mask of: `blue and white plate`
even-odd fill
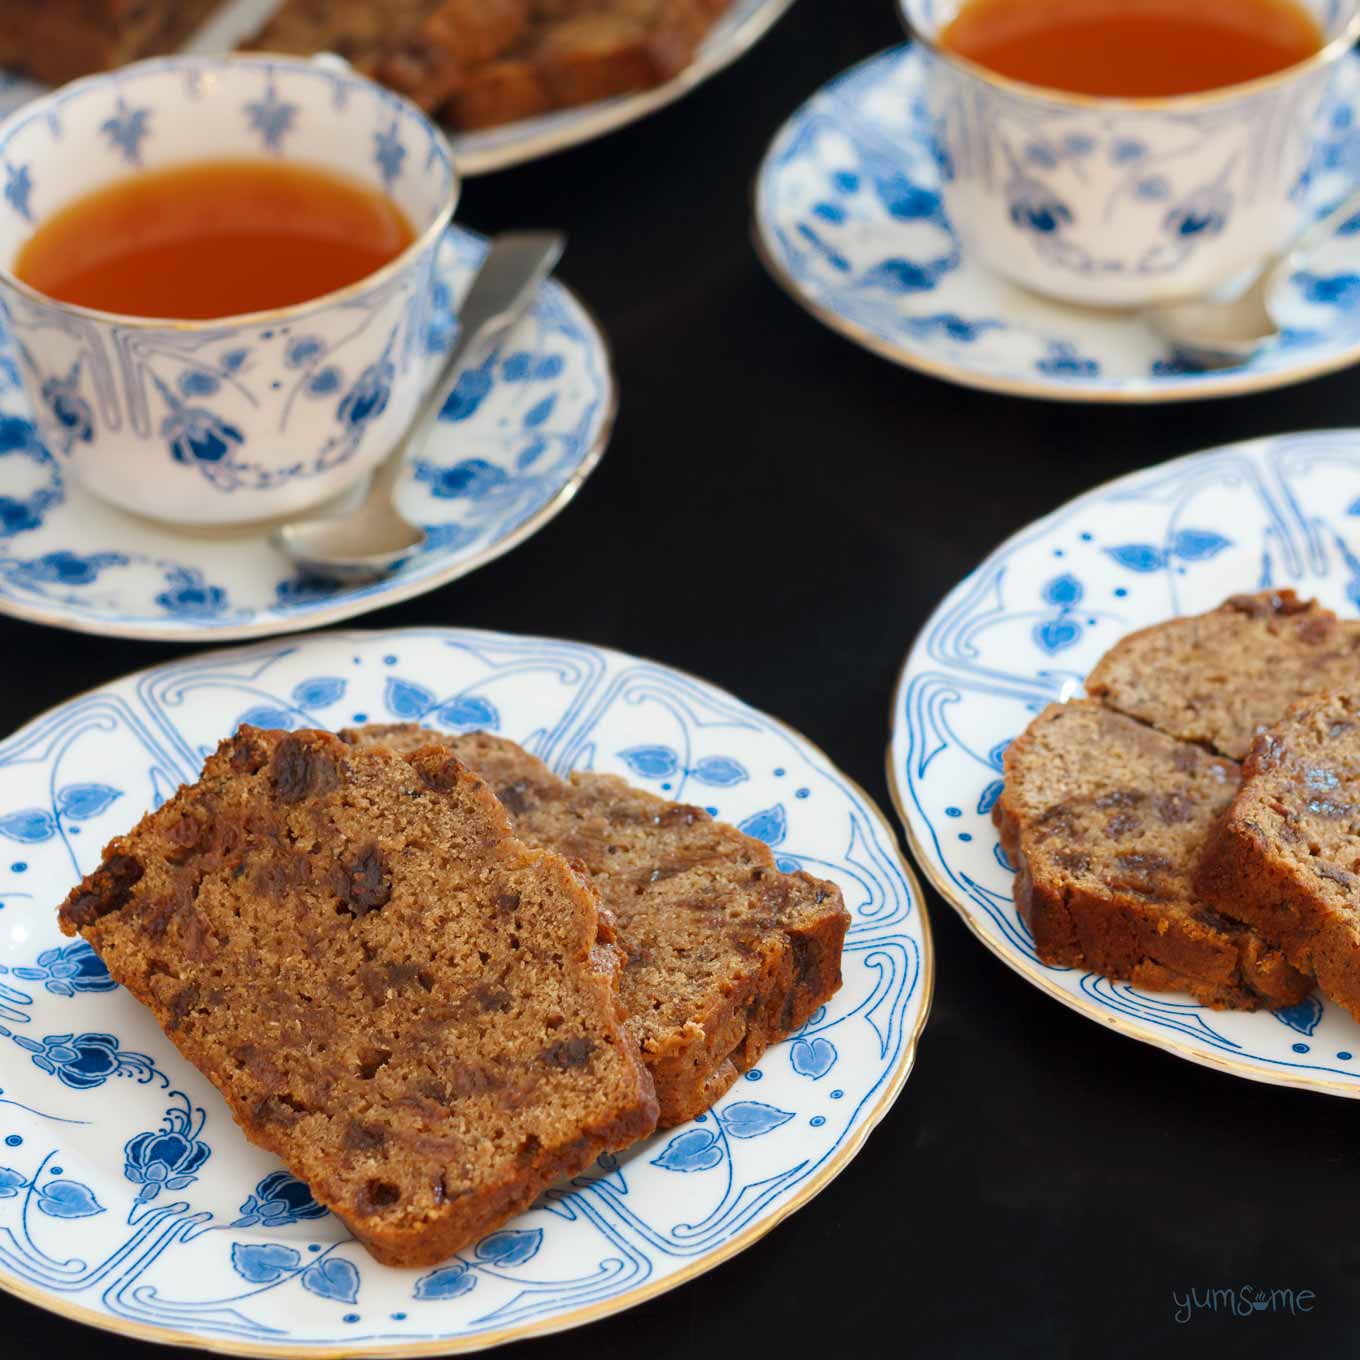
[[[1133,315],[1077,309],[1025,292],[987,271],[969,254],[943,210],[938,186],[949,165],[938,149],[924,101],[927,56],[906,45],[880,54],[842,74],[800,109],[777,135],[757,177],[756,242],[775,279],[818,319],[883,356],[948,381],[1018,395],[1063,400],[1138,402],[1185,400],[1266,390],[1336,370],[1360,360],[1360,255],[1348,240],[1296,275],[1281,306],[1286,329],[1281,339],[1241,367],[1221,372],[1197,372]],[[1331,104],[1324,113],[1314,157],[1299,188],[1310,213],[1321,216],[1360,180],[1360,57],[1341,64]],[[1159,191],[1153,176],[1145,192]]]
[[[61,1314],[131,1336],[253,1355],[431,1355],[470,1350],[587,1321],[640,1302],[707,1270],[757,1239],[831,1182],[889,1108],[907,1078],[932,991],[932,949],[919,891],[889,825],[866,795],[798,734],[706,683],[663,666],[581,644],[470,631],[332,633],[200,656],[143,672],[64,704],[0,745],[0,1286]],[[852,914],[841,991],[797,1036],[771,1049],[710,1114],[656,1136],[545,1194],[531,1210],[433,1271],[379,1267],[272,1157],[246,1143],[214,1090],[181,1058],[144,1009],[115,985],[87,946],[58,934],[53,907],[98,859],[100,847],[197,772],[204,754],[241,722],[290,727],[415,719],[447,731],[486,728],[521,741],[555,767],[616,772],[659,794],[698,803],[772,845],[782,868],[804,868],[840,883]]]
[[[496,171],[546,156],[605,135],[641,119],[674,102],[739,59],[759,41],[792,4],[794,0],[735,0],[713,27],[690,65],[660,87],[475,132],[449,132],[460,174],[470,176]],[[232,0],[185,50],[204,53],[226,51],[258,29],[278,4],[278,0]],[[0,71],[0,116],[48,88]]]
[[[1049,702],[1080,695],[1084,678],[1104,652],[1124,634],[1180,614],[1204,612],[1234,593],[1291,585],[1349,617],[1360,611],[1360,428],[1267,438],[1200,453],[1133,474],[1087,493],[1009,539],[946,597],[912,646],[895,695],[888,762],[890,784],[917,863],[984,944],[1038,988],[1092,1019],[1192,1061],[1264,1082],[1360,1097],[1360,1025],[1337,1005],[1316,995],[1281,1012],[1214,1012],[1179,994],[1150,992],[1091,973],[1042,965],[1012,901],[1012,871],[989,815],[1002,789],[1003,750]]]
[[[392,576],[370,585],[345,587],[303,576],[269,542],[269,530],[182,530],[127,514],[90,496],[66,475],[62,461],[39,440],[8,338],[0,329],[0,613],[85,632],[164,640],[227,640],[315,628],[430,591],[505,553],[541,527],[565,506],[602,456],[612,425],[617,398],[606,343],[590,317],[567,290],[550,280],[527,316],[494,353],[465,373],[399,494],[402,509],[429,534],[424,548]],[[448,303],[462,293],[486,248],[482,237],[454,227],[445,238],[440,268],[444,312],[427,337],[432,365],[451,337]]]

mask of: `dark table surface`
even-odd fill
[[[1235,439],[1309,427],[1360,425],[1360,380],[1348,372],[1263,396],[1156,408],[1058,405],[971,393],[900,369],[838,338],[801,312],[765,275],[749,244],[750,183],[767,143],[792,109],[835,73],[900,38],[891,0],[802,0],[751,55],[680,104],[599,143],[469,184],[460,217],[479,230],[560,224],[572,235],[562,274],[599,317],[614,347],[623,404],[607,458],[565,514],[507,557],[444,589],[367,617],[365,626],[454,624],[573,637],[653,657],[704,676],[801,729],[889,809],[883,762],[891,689],[908,644],[943,594],[1004,536],[1093,484],[1172,456]],[[1046,998],[986,952],[934,892],[926,893],[938,956],[935,1000],[914,1071],[899,1100],[857,1158],[821,1196],[732,1262],[631,1312],[521,1348],[542,1359],[608,1352],[664,1357],[842,1354],[1120,1356],[1229,1346],[1242,1356],[1352,1353],[1360,1263],[1347,1139],[1360,1127],[1350,1102],[1218,1075],[1108,1032]],[[76,692],[177,654],[177,647],[89,638],[0,619],[0,727],[8,731]],[[0,1335],[7,1358],[92,1353],[125,1360],[146,1347],[96,1332],[0,1297]],[[1314,1291],[1311,1313],[1175,1318],[1174,1294],[1249,1285]]]

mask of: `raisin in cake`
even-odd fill
[[[841,946],[849,920],[839,888],[801,873],[781,874],[767,845],[713,819],[703,810],[655,797],[614,776],[579,772],[564,780],[514,742],[482,733],[447,737],[413,726],[356,728],[341,735],[354,742],[384,744],[409,751],[440,741],[492,785],[522,838],[584,864],[616,924],[625,960],[620,987],[630,1030],[655,1081],[663,1126],[682,1122],[710,1106],[772,1044],[795,1030],[840,987]]]
[[[1194,891],[1191,880],[1209,827],[1234,797],[1240,774],[1235,764],[1153,730],[1092,700],[1050,705],[1006,751],[1004,790],[993,811],[1007,853],[1016,866],[1015,899],[1043,963],[1093,970],[1153,990],[1187,990],[1202,1003],[1219,1008],[1280,1007],[1301,1001],[1312,984],[1252,929],[1220,914]]]
[[[1279,720],[1293,700],[1326,689],[1360,686],[1360,623],[1340,620],[1313,601],[1302,601],[1290,590],[1236,596],[1204,615],[1179,617],[1128,635],[1108,651],[1085,683],[1088,695],[1175,738],[1201,743],[1234,760],[1243,760],[1255,735]]]
[[[488,785],[441,748],[411,755],[350,747],[331,734],[263,732],[245,726],[207,761],[202,777],[108,846],[101,866],[73,891],[59,912],[62,929],[88,939],[117,980],[150,1008],[180,1051],[221,1091],[249,1139],[276,1153],[383,1263],[417,1267],[444,1259],[529,1204],[543,1188],[651,1131],[657,1116],[651,1081],[619,1019],[618,956],[590,885],[558,856],[518,840]]]
[[[1294,704],[1281,722],[1257,738],[1244,766],[1242,786],[1213,834],[1197,875],[1196,887],[1206,900],[1246,922],[1280,949],[1295,967],[1315,976],[1322,991],[1360,1017],[1360,692],[1313,695]]]

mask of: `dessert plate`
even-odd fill
[[[63,1315],[140,1338],[269,1357],[450,1354],[571,1326],[638,1303],[709,1269],[765,1234],[842,1171],[905,1083],[931,997],[933,958],[919,891],[889,825],[868,797],[795,732],[704,682],[654,663],[576,643],[434,628],[386,633],[332,633],[197,656],[134,675],[54,709],[0,746],[0,1286]],[[531,1210],[435,1270],[379,1267],[274,1159],[244,1141],[222,1101],[85,946],[58,934],[53,907],[98,859],[100,847],[196,773],[204,754],[239,724],[333,727],[367,721],[417,720],[447,731],[486,728],[519,740],[557,769],[588,768],[619,773],[654,792],[702,805],[772,845],[783,868],[803,867],[840,883],[851,913],[842,991],[794,1037],[770,1049],[709,1114],[659,1134],[545,1194]]]
[[[612,427],[616,396],[606,344],[591,318],[567,290],[550,280],[529,313],[497,350],[465,373],[427,445],[412,465],[398,498],[408,517],[426,527],[428,538],[421,551],[390,577],[358,588],[308,578],[269,543],[269,526],[235,530],[183,530],[128,514],[96,499],[66,475],[61,459],[52,452],[21,388],[17,354],[0,328],[0,613],[79,631],[138,638],[191,641],[247,638],[317,627],[432,590],[501,555],[532,534],[564,507],[601,457]],[[445,239],[439,272],[445,310],[428,335],[431,364],[450,340],[449,302],[461,294],[486,249],[483,238],[455,226]],[[322,367],[308,385],[309,400],[331,400],[342,385],[338,372]],[[286,326],[278,332],[277,344],[290,345]]]
[[[790,7],[794,0],[734,0],[726,14],[714,25],[692,63],[677,75],[659,87],[472,133],[449,130],[459,172],[469,177],[506,168],[546,156],[615,131],[673,103],[744,55]],[[235,0],[216,23],[210,24],[186,50],[213,52],[227,50],[256,30],[276,5],[276,0]],[[35,83],[0,73],[0,117],[46,88]]]
[[[1360,1026],[1342,1008],[1315,995],[1287,1011],[1246,1013],[1209,1010],[1181,994],[1149,992],[1096,974],[1041,964],[1012,900],[1012,871],[989,815],[1000,793],[1003,750],[1048,703],[1081,694],[1083,679],[1106,649],[1128,632],[1180,614],[1204,612],[1234,593],[1291,585],[1349,617],[1360,609],[1360,429],[1267,438],[1203,452],[1133,474],[1085,494],[1007,540],[945,598],[911,648],[893,701],[889,782],[918,865],[984,944],[1039,989],[1094,1020],[1192,1061],[1259,1081],[1360,1097]]]
[[[1339,247],[1292,279],[1281,309],[1286,328],[1280,339],[1238,368],[1216,372],[1197,371],[1133,314],[1078,309],[1028,293],[990,273],[970,254],[943,210],[938,188],[949,166],[935,139],[925,104],[926,54],[910,44],[884,52],[842,74],[798,110],[775,138],[755,182],[755,243],[776,280],[819,320],[886,358],[952,382],[1017,395],[1076,401],[1158,402],[1240,394],[1291,384],[1360,361],[1360,248],[1347,260]],[[1360,56],[1341,63],[1332,99],[1320,123],[1315,152],[1298,188],[1307,213],[1319,217],[1355,187],[1360,171]],[[1158,193],[1156,176],[1147,176],[1140,191]],[[1079,145],[1061,150],[1064,155],[1096,154]],[[1058,151],[1036,143],[1033,155],[1057,155]],[[1118,151],[1136,160],[1136,145]]]

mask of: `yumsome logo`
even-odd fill
[[[1316,1300],[1315,1292],[1307,1289],[1279,1288],[1268,1289],[1244,1285],[1235,1289],[1227,1287],[1190,1290],[1182,1294],[1172,1290],[1173,1318],[1179,1324],[1188,1324],[1197,1313],[1224,1313],[1237,1317],[1249,1317],[1261,1313],[1280,1313],[1293,1316],[1313,1312]]]

